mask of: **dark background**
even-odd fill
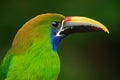
[[[0,0],[0,59],[2,59],[2,57],[10,47],[13,39],[16,33],[21,26],[30,19],[35,16],[39,14],[46,13],[60,13],[66,16],[84,16],[92,18],[97,20],[101,22],[105,25],[106,25],[110,32],[110,34],[109,35],[105,33],[89,33],[75,34],[71,35],[66,38],[60,43],[58,51],[60,56],[61,62],[61,72],[59,78],[59,80],[119,80],[120,78],[120,50],[119,45],[120,47],[120,33],[119,35],[120,27],[120,1],[116,0]]]

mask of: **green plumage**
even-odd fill
[[[12,61],[10,63],[8,62],[4,62],[8,64],[6,65],[5,63],[6,66],[2,66],[5,68],[7,66],[8,68],[8,65],[10,66],[7,74],[7,79],[5,80],[55,80],[55,76],[57,79],[57,74],[59,73],[59,69],[60,67],[58,55],[50,50],[47,45],[46,47],[45,45],[41,43],[39,44],[45,47],[38,46],[38,43],[35,43],[37,44],[33,44],[29,49],[28,51],[25,55],[13,56],[15,57],[9,56],[12,57]],[[7,69],[3,69],[5,70]]]
[[[61,20],[65,17],[59,14],[42,14],[44,15],[40,15],[34,18],[29,21],[20,29],[16,35],[11,48],[8,53],[7,53],[0,66],[0,80],[56,80],[58,76],[60,69],[60,63],[59,59],[58,54],[51,49],[50,38],[50,22],[53,21],[63,21]]]

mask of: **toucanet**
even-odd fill
[[[42,14],[35,17],[31,19],[27,22],[20,28],[16,34],[11,47],[4,57],[0,65],[0,80],[57,80],[60,70],[60,60],[57,51],[58,46],[61,40],[67,36],[73,33],[93,32],[105,32],[109,33],[108,29],[102,24],[101,23],[97,21],[86,17],[78,16],[74,16],[66,17],[60,14],[52,13],[45,13],[47,14]]]

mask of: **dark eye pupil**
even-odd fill
[[[54,27],[58,27],[58,22],[55,22],[55,21],[50,24]]]

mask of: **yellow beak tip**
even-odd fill
[[[109,30],[104,31],[109,34]]]

